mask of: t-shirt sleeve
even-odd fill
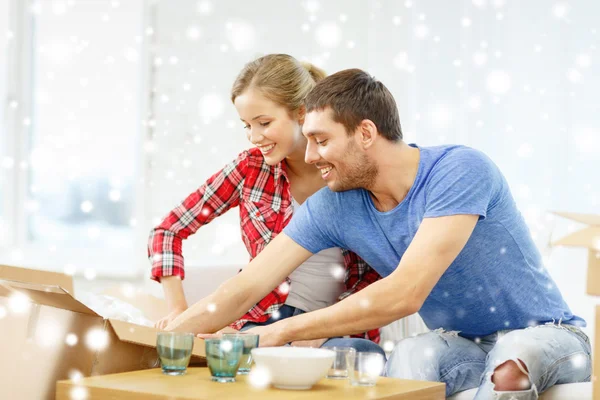
[[[499,182],[502,178],[497,167],[489,158],[479,151],[468,148],[458,149],[447,155],[434,166],[425,185],[426,197],[426,202],[424,218],[438,217],[463,214],[479,215],[480,219],[484,219],[486,215]]]
[[[284,233],[298,244],[314,254],[328,248],[339,247],[333,237],[333,226],[335,218],[331,202],[327,200],[326,187],[307,199],[299,208],[295,210],[291,220],[288,225],[284,228]]]

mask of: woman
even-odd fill
[[[325,185],[317,168],[303,161],[307,142],[301,131],[305,113],[303,103],[306,96],[316,83],[326,75],[323,71],[309,64],[303,64],[289,55],[271,54],[248,63],[239,74],[232,87],[231,99],[238,112],[248,138],[256,147],[241,153],[236,159],[214,175],[170,213],[161,224],[152,230],[149,241],[149,257],[152,263],[152,278],[162,283],[170,313],[156,324],[161,329],[187,309],[181,281],[184,277],[182,241],[201,227],[235,206],[239,207],[242,238],[252,260],[291,220],[294,208],[299,207],[307,198]],[[288,279],[276,288],[231,326],[238,330],[271,323],[279,319],[326,307],[380,279],[379,275],[353,253],[335,247],[316,254],[294,271]],[[373,330],[362,336],[378,343],[379,331]],[[327,339],[299,345],[321,346]],[[354,344],[336,339],[326,345]],[[364,343],[365,347],[358,344],[357,349],[375,350]]]

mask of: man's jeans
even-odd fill
[[[357,352],[376,352],[381,354],[386,357],[385,353],[381,347],[375,343],[367,339],[351,338],[330,338],[320,347],[351,347],[355,348]],[[300,309],[287,305],[283,305],[279,310],[278,318],[271,317],[270,319],[262,323],[246,323],[240,331],[245,331],[254,327],[268,325],[288,317],[299,315],[304,313],[304,311]]]
[[[550,323],[525,329],[501,331],[478,339],[472,340],[459,336],[457,332],[446,332],[438,330],[402,340],[396,346],[386,366],[386,375],[390,377],[445,382],[447,396],[472,388],[479,387],[474,400],[501,399],[522,400],[537,399],[539,394],[556,384],[590,381],[591,372],[591,350],[588,337],[578,328],[573,326]],[[527,369],[521,369],[523,373],[528,372],[530,388],[522,391],[502,392],[494,390],[495,386],[491,378],[496,367],[508,361],[513,361],[519,366],[521,360]]]

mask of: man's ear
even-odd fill
[[[372,121],[368,119],[363,119],[359,124],[357,128],[358,133],[359,137],[359,143],[363,149],[367,149],[372,146],[379,135],[376,125]]]

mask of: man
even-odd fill
[[[359,69],[341,71],[321,81],[308,96],[303,134],[309,139],[305,160],[318,166],[328,186],[307,200],[284,231],[237,276],[222,285],[217,291],[188,310],[166,328],[212,333],[234,320],[314,253],[333,246],[350,249],[362,257],[384,278],[333,306],[254,329],[261,337],[261,345],[279,345],[294,341],[353,334],[384,325],[418,311],[431,332],[399,342],[385,367],[388,376],[446,382],[447,395],[479,386],[476,399],[534,399],[553,384],[584,381],[590,378],[590,344],[578,327],[586,323],[571,312],[544,266],[502,174],[490,159],[478,151],[461,146],[420,147],[403,143],[398,111],[392,95],[383,84]]]

